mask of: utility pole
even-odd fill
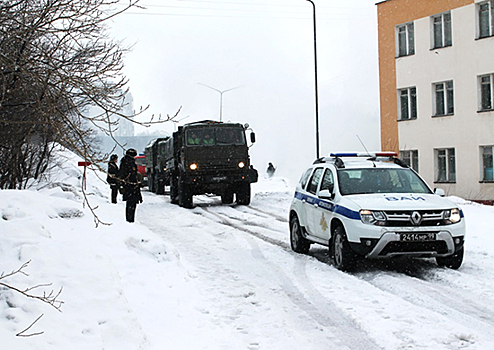
[[[311,0],[307,0],[312,4],[313,8],[313,21],[314,43],[314,55],[315,77],[315,113],[316,135],[316,159],[320,158],[319,157],[319,118],[318,95],[318,85],[317,62],[317,51],[316,28],[316,8],[314,2]]]

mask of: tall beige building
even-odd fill
[[[383,150],[396,150],[433,186],[444,189],[447,194],[480,201],[494,201],[493,149],[494,145],[494,0],[388,0],[377,3],[378,17],[381,125],[381,146]]]

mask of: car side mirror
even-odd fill
[[[445,195],[445,191],[443,189],[439,188],[435,188],[434,190],[434,194],[439,196],[444,197]]]
[[[251,143],[255,143],[256,141],[256,137],[254,132],[253,131],[250,135],[250,137]]]
[[[319,191],[318,196],[320,199],[324,199],[331,200],[334,198],[334,194],[329,191],[328,189],[324,189],[324,190]]]

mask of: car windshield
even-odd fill
[[[417,174],[410,169],[404,168],[367,168],[363,169],[344,169],[338,170],[338,181],[341,195],[380,193],[431,193],[431,190]]]
[[[186,135],[187,146],[197,146],[204,145],[208,146],[217,145],[245,145],[245,136],[242,128],[236,127],[225,127],[221,128],[219,127],[215,128],[209,127],[204,128],[194,128],[187,130]]]

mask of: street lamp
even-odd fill
[[[318,110],[319,112],[318,103],[318,91],[317,68],[317,52],[316,29],[316,10],[314,2],[311,0],[306,0],[312,4],[313,8],[313,21],[314,43],[314,53],[315,75],[315,113],[316,135],[316,159],[320,158],[319,157],[319,119]]]
[[[222,105],[223,93],[239,88],[241,86],[239,86],[225,90],[219,90],[215,88],[208,85],[202,83],[198,83],[198,84],[209,88],[220,93],[220,123],[222,120]]]

